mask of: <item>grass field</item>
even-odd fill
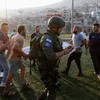
[[[60,78],[61,83],[60,92],[59,91],[55,100],[100,100],[100,80],[98,80],[96,76],[93,72],[94,72],[93,67],[89,53],[87,56],[86,56],[83,51],[82,59],[81,57],[82,64],[82,68],[84,76],[85,77],[77,77],[78,71],[77,67],[76,66],[74,60],[71,66],[70,72],[69,73],[69,77],[60,73],[61,75],[61,80]],[[28,82],[30,82],[30,84],[29,88],[23,89],[20,86],[20,82],[18,72],[19,74],[19,70],[15,75],[14,79],[13,80],[13,87],[12,85],[10,89],[16,91],[16,95],[13,97],[4,97],[2,96],[3,88],[0,88],[0,100],[36,100],[36,99],[40,94],[44,88],[44,86],[40,79],[39,74],[36,74],[32,69],[32,75],[29,74],[29,63],[26,63],[26,74],[25,76]],[[59,71],[63,71],[65,69],[67,62],[67,56],[63,56],[60,63]],[[24,45],[29,45],[29,39],[28,38]]]

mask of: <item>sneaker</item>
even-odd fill
[[[100,74],[98,74],[97,77],[100,81]]]
[[[0,87],[5,87],[6,83],[2,83],[1,82]],[[12,86],[12,83],[10,83],[10,86]]]

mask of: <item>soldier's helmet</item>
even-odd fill
[[[60,17],[59,17],[53,16],[55,17],[51,17],[48,21],[48,23],[47,23],[49,28],[50,28],[53,27],[51,28],[57,27],[62,28],[66,25],[65,24],[64,20]]]

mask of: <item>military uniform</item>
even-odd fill
[[[64,20],[60,17],[58,17],[54,16],[49,19],[47,23],[48,27],[47,33],[42,36],[40,40],[40,46],[39,46],[40,48],[38,54],[38,61],[39,71],[41,76],[41,80],[42,80],[46,88],[46,89],[45,93],[41,94],[41,96],[37,99],[40,100],[45,100],[43,99],[47,96],[46,93],[49,92],[49,94],[47,98],[45,99],[48,100],[55,100],[56,95],[57,91],[56,91],[59,86],[59,80],[58,82],[59,74],[58,69],[57,69],[59,66],[60,57],[64,55],[65,54],[66,54],[66,49],[65,52],[64,52],[62,48],[62,44],[58,37],[59,34],[60,36],[60,32],[65,25],[65,24]]]
[[[62,51],[62,44],[57,35],[55,35],[52,31],[48,30],[47,33],[48,34],[44,34],[41,39],[40,42],[41,49],[39,55],[38,59],[39,71],[41,75],[41,79],[45,85],[45,87],[50,89],[54,87],[54,86],[58,81],[59,74],[57,69],[59,65],[59,60],[61,59],[56,59],[56,52],[58,52]]]

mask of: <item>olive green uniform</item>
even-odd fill
[[[48,30],[47,33],[48,34],[44,34],[41,39],[40,42],[41,49],[39,55],[38,60],[39,70],[41,77],[41,79],[45,85],[46,88],[51,89],[54,87],[54,86],[58,81],[59,74],[57,69],[59,65],[59,60],[61,59],[57,59],[56,56],[56,52],[58,52],[62,51],[62,44],[57,35],[55,35],[52,31]]]

